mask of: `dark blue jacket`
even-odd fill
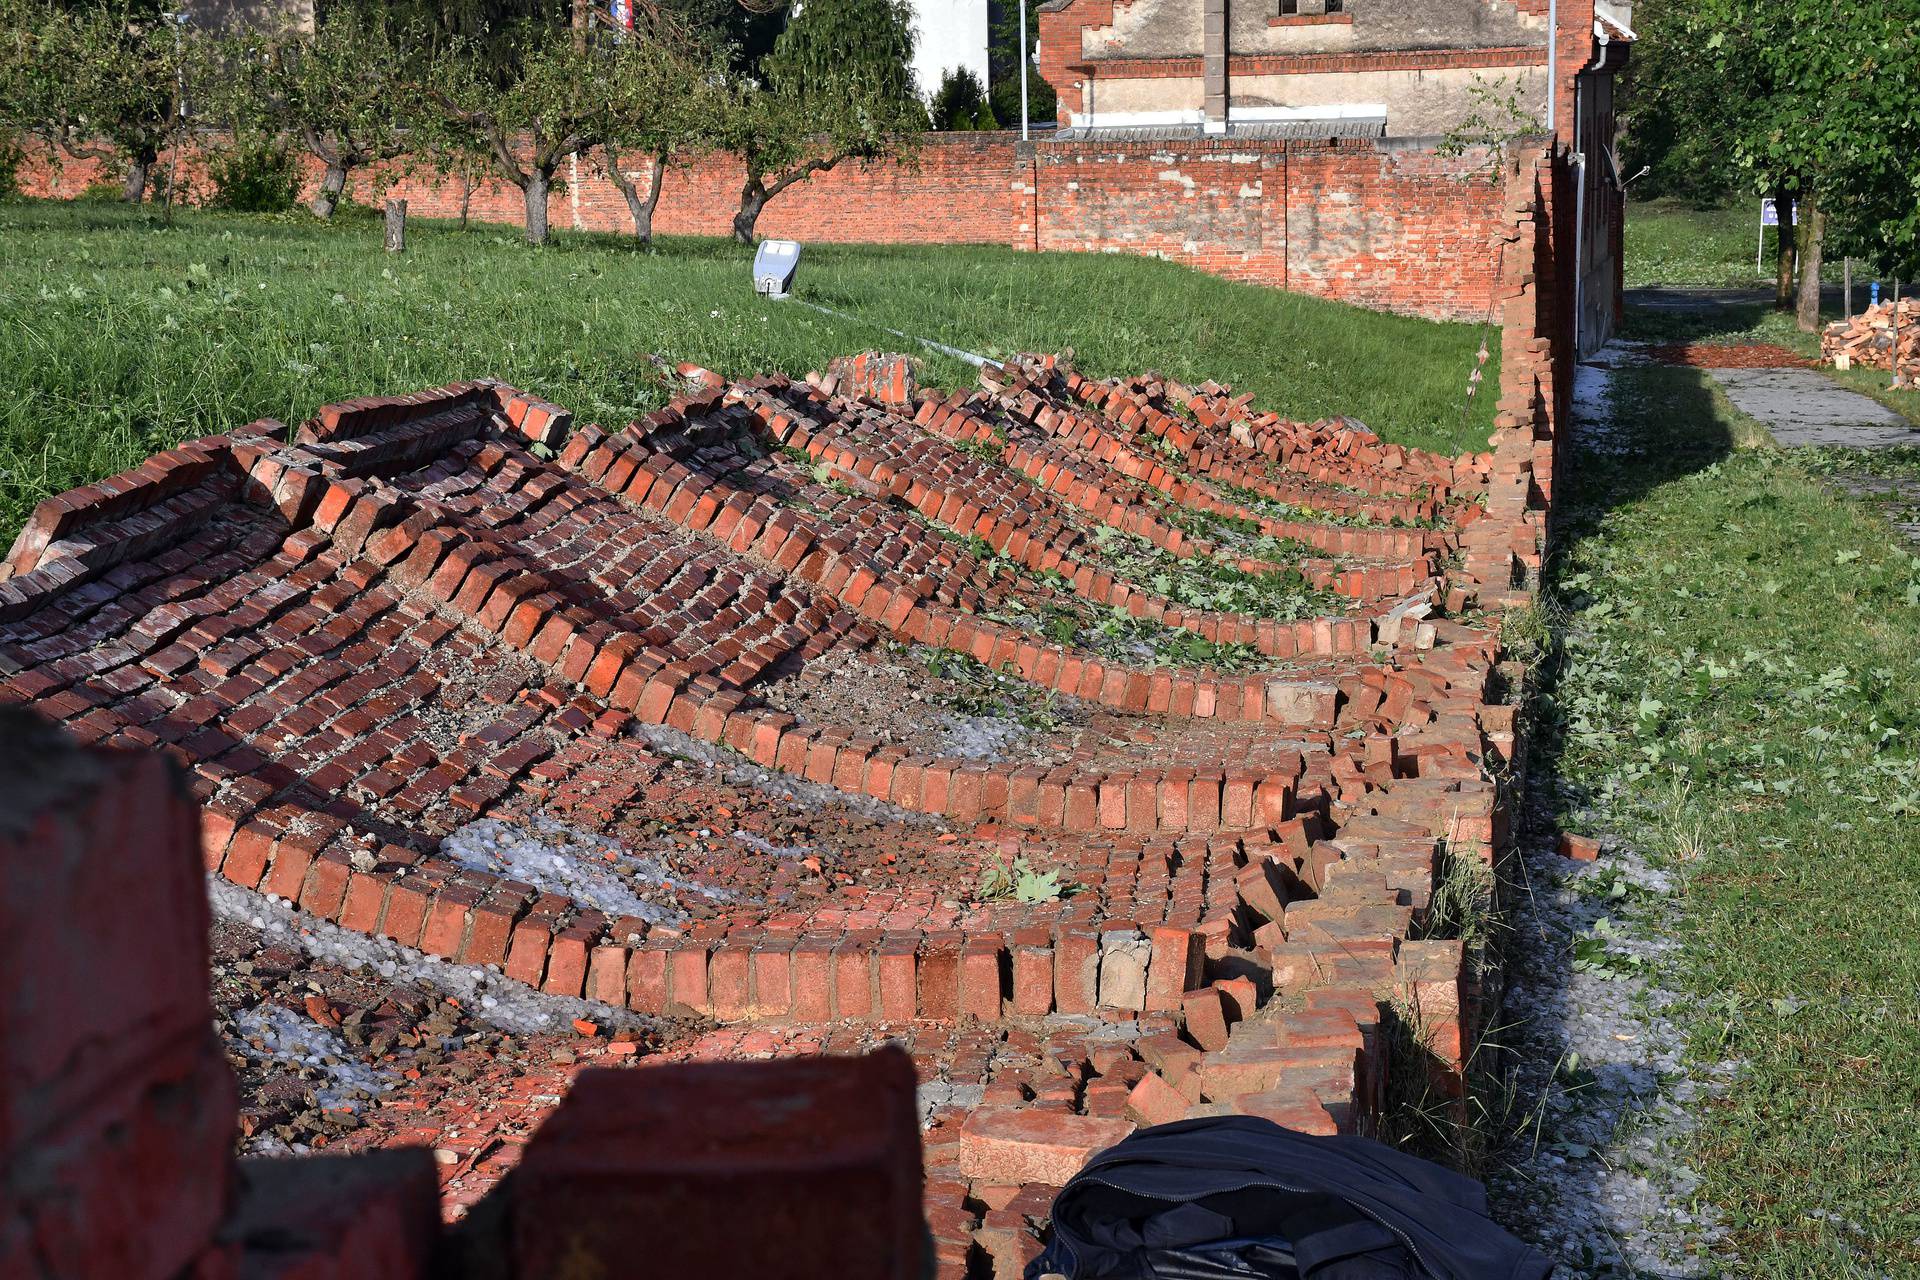
[[[1546,1280],[1552,1263],[1488,1219],[1485,1189],[1477,1181],[1363,1138],[1307,1136],[1255,1117],[1232,1116],[1181,1121],[1142,1130],[1092,1158],[1055,1198],[1052,1244],[1027,1270],[1027,1280],[1055,1271],[1077,1280],[1294,1280]]]

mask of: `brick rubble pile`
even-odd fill
[[[1866,309],[1849,320],[1830,323],[1822,333],[1821,352],[1823,360],[1837,368],[1866,367],[1892,371],[1895,340],[1894,303],[1890,300]],[[1920,299],[1904,298],[1899,303],[1898,326],[1899,361],[1901,372],[1910,377],[1920,369]]]
[[[614,431],[494,381],[329,406],[295,429],[268,420],[184,445],[37,508],[0,579],[0,695],[87,746],[159,752],[179,766],[193,805],[172,800],[153,756],[93,753],[81,771],[121,770],[100,836],[71,836],[56,858],[10,843],[5,863],[40,866],[0,912],[34,947],[92,955],[73,980],[139,971],[116,1049],[113,1123],[152,1107],[167,1133],[121,1132],[137,1169],[199,1189],[195,1207],[121,1274],[239,1274],[262,1239],[309,1251],[314,1274],[419,1275],[437,1207],[524,1276],[558,1255],[619,1265],[643,1250],[672,1275],[717,1265],[725,1198],[859,1184],[866,1228],[826,1203],[792,1210],[816,1254],[865,1233],[838,1275],[916,1275],[920,1235],[874,1233],[914,1199],[943,1277],[1010,1275],[1038,1250],[1053,1188],[1133,1126],[1235,1111],[1316,1133],[1376,1131],[1392,1070],[1456,1095],[1479,1025],[1473,957],[1438,931],[1434,894],[1451,861],[1488,862],[1506,837],[1498,778],[1513,762],[1521,669],[1500,650],[1500,618],[1538,566],[1536,438],[1453,459],[1383,443],[1355,422],[1290,423],[1213,384],[1090,379],[1049,357],[990,367],[972,392],[918,392],[899,359],[868,355],[811,380],[724,380],[692,367],[670,406]],[[252,1086],[239,1105],[207,1034],[205,912],[196,866],[254,921],[223,941],[221,998],[258,1002],[228,1054],[248,1080],[273,1056],[261,1011],[313,1020],[363,1065],[292,1105]],[[544,1039],[457,1032],[482,1011],[375,976],[279,984],[326,937],[357,938],[587,1011]],[[88,1114],[86,1083],[43,1054],[9,1080],[13,1099]],[[237,1109],[244,1133],[354,1154],[316,1169],[257,1159],[223,1172]],[[61,1203],[104,1226],[155,1190],[121,1187],[113,1157]],[[693,1131],[729,1114],[743,1136],[701,1200]],[[1018,724],[955,755],[952,705],[978,720],[981,681]],[[651,1064],[760,1058],[788,1075],[715,1082]],[[1282,581],[1291,597],[1174,598],[1186,573],[1234,586]],[[157,813],[172,836],[129,858],[100,844]],[[178,940],[129,923],[91,952],[103,911],[163,916]],[[0,1221],[0,1265],[59,1229]],[[806,1060],[891,1046],[852,1078],[818,1073]],[[789,1131],[753,1100],[765,1090],[811,1100]],[[994,867],[1052,891],[984,893]],[[197,1099],[186,1113],[134,1093],[180,1087]],[[1420,1028],[1417,1060],[1389,1051],[1399,1025]],[[663,1255],[649,1230],[679,1231],[695,1243]],[[19,1016],[51,1037],[58,1018],[33,1006]],[[143,982],[171,1013],[142,1015]]]

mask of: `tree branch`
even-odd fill
[[[766,188],[766,197],[770,199],[795,183],[816,173],[830,170],[847,157],[845,153],[838,153],[824,160],[807,160],[791,172],[777,179],[770,187]]]

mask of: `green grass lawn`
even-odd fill
[[[1724,1210],[1743,1276],[1906,1276],[1920,1271],[1920,696],[1920,565],[1874,511],[1821,483],[1822,457],[1753,446],[1765,433],[1733,410],[1699,370],[1639,367],[1617,371],[1612,440],[1634,448],[1600,454],[1578,440],[1550,581],[1566,615],[1560,656],[1547,685],[1545,745],[1573,825],[1615,831],[1679,877],[1671,935],[1679,945],[1661,982],[1685,993],[1693,1050],[1704,1062],[1742,1062],[1723,1095],[1705,1104],[1690,1156],[1704,1178],[1699,1195]]]
[[[1627,288],[1650,286],[1707,286],[1771,289],[1779,229],[1767,227],[1761,240],[1758,199],[1742,199],[1727,207],[1701,209],[1684,200],[1631,201],[1626,209],[1624,282]],[[1835,260],[1823,263],[1822,280],[1835,285],[1843,279],[1842,262]],[[1756,249],[1762,247],[1760,270],[1756,270]]]
[[[1084,369],[1101,376],[1154,370],[1185,379],[1217,378],[1298,419],[1350,413],[1393,440],[1449,452],[1485,447],[1495,396],[1484,393],[1463,421],[1462,406],[1481,329],[1392,316],[1224,280],[1156,260],[1121,255],[1033,254],[987,247],[809,246],[800,272],[799,295],[862,318],[848,322],[751,294],[746,250],[725,241],[682,240],[642,254],[615,236],[562,236],[546,251],[527,250],[514,228],[413,224],[408,254],[390,258],[365,217],[329,226],[300,213],[265,217],[185,211],[169,230],[141,211],[103,203],[0,205],[0,537],[7,540],[39,498],[132,465],[156,449],[267,415],[294,422],[328,401],[492,374],[572,408],[585,419],[620,424],[664,398],[648,353],[695,361],[730,375],[823,368],[834,354],[904,345],[880,324],[990,356],[1073,347]],[[929,357],[925,380],[941,387],[970,384],[973,370],[951,358]]]
[[[1764,276],[1754,270],[1758,230],[1758,200],[1751,201],[1726,209],[1699,209],[1680,201],[1629,202],[1625,226],[1625,283],[1628,288],[1655,285],[1764,287],[1770,283],[1778,230],[1770,227],[1765,234]]]

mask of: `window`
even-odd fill
[[[1279,0],[1278,12],[1280,16],[1319,16],[1340,14],[1344,12],[1345,0]]]

